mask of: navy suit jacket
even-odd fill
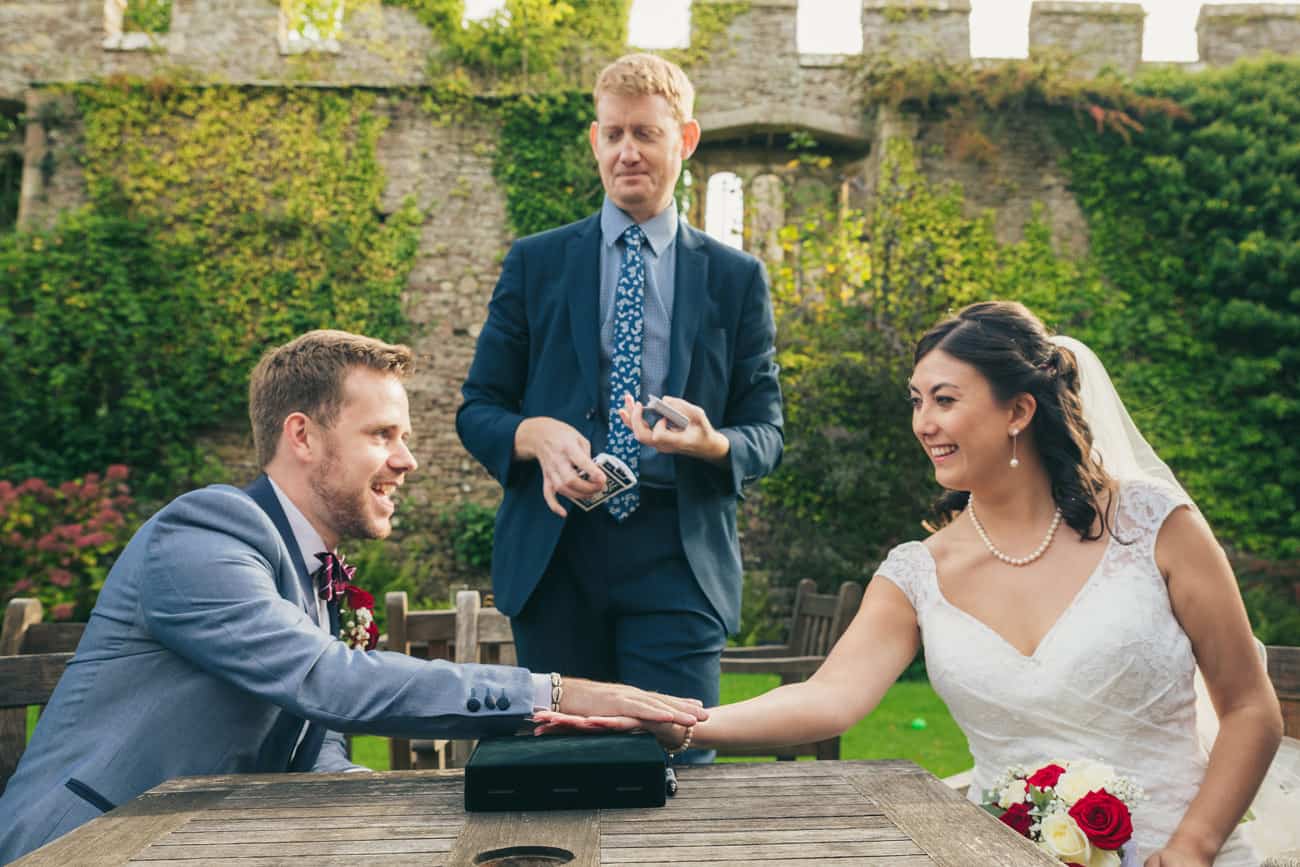
[[[591,441],[602,442],[609,423],[600,411],[599,276],[601,233],[599,215],[517,241],[507,255],[466,383],[456,425],[463,444],[505,488],[497,518],[492,573],[497,607],[509,615],[519,614],[547,567],[565,522],[546,507],[538,462],[512,460],[515,430],[526,417],[550,416],[570,424]],[[716,241],[683,222],[679,223],[667,393],[700,406],[732,446],[725,467],[679,455],[674,459],[682,541],[696,579],[730,632],[739,627],[741,564],[735,511],[744,486],[777,468],[783,449],[781,398],[774,355],[775,329],[766,273],[758,259]]]
[[[296,750],[309,749],[305,767],[325,771],[349,768],[336,733],[326,738],[324,747],[297,747],[306,720],[332,730],[410,737],[472,737],[514,731],[532,708],[533,685],[528,672],[520,668],[423,661],[403,654],[351,650],[319,626],[315,591],[268,481],[263,478],[248,491],[215,485],[180,497],[144,523],[108,575],[84,634],[0,800],[0,865],[10,861],[176,776],[287,771]],[[472,687],[517,695],[509,713],[485,709],[471,715],[465,706]]]

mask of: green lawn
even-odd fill
[[[888,692],[876,711],[853,727],[843,737],[841,754],[844,759],[872,759],[895,758],[910,759],[940,777],[966,770],[973,764],[965,739],[928,683],[923,681],[897,682]],[[778,685],[776,675],[743,674],[729,675],[722,676],[722,703],[732,703],[761,693]],[[353,761],[376,770],[387,770],[389,766],[387,739],[361,735],[353,739]],[[29,708],[29,735],[36,722],[36,708]],[[925,722],[923,727],[913,725],[917,720]]]

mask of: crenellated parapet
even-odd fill
[[[887,55],[904,59],[939,57],[955,60],[970,58],[969,0],[863,0],[861,18],[864,54],[870,56]]]
[[[184,69],[206,79],[240,83],[305,82],[383,87],[415,86],[427,80],[427,60],[435,45],[432,34],[409,9],[371,0],[338,0],[340,33],[319,45],[286,36],[284,9],[272,0],[173,0],[170,29],[162,34],[123,32],[123,12],[133,0],[3,0],[0,4],[0,100],[19,101],[31,82],[76,81],[122,73],[141,75]],[[706,109],[716,109],[739,93],[752,93],[756,102],[786,101],[812,111],[843,113],[853,108],[844,56],[800,54],[797,43],[798,5],[819,0],[693,0],[698,7],[726,7],[727,32],[716,35],[691,71]],[[1054,51],[1072,56],[1079,72],[1091,75],[1106,67],[1129,74],[1141,66],[1144,13],[1136,2],[1109,3],[1038,0],[1031,5],[1029,35],[1030,52]],[[969,60],[970,56],[970,0],[860,0],[857,21],[844,26],[861,30],[863,55],[869,58]],[[1197,24],[1200,64],[1219,65],[1262,52],[1294,53],[1300,45],[1300,2],[1273,4],[1205,4]]]
[[[1283,54],[1296,53],[1300,42],[1300,4],[1206,4],[1201,9],[1196,26],[1199,56],[1202,63],[1214,66],[1229,64],[1241,58],[1268,52]]]
[[[1029,24],[1029,51],[1031,56],[1046,51],[1060,52],[1074,59],[1076,72],[1093,75],[1105,68],[1128,74],[1136,71],[1142,62],[1142,46],[1145,12],[1139,3],[1064,2],[1060,0],[1032,3]]]

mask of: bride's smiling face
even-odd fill
[[[981,480],[1006,470],[1010,454],[1009,433],[1013,411],[1011,407],[998,401],[987,379],[973,366],[937,349],[924,356],[916,366],[909,384],[913,431],[934,466],[936,481],[947,489],[968,491],[981,486]]]

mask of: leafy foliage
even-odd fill
[[[603,198],[603,190],[591,151],[587,132],[593,117],[590,95],[573,92],[562,92],[548,95],[523,96],[509,100],[501,108],[503,118],[501,140],[495,156],[494,172],[506,191],[508,216],[513,230],[521,236],[560,226],[587,216],[599,208]]]
[[[1233,565],[1242,589],[1248,615],[1256,637],[1267,645],[1300,646],[1300,559],[1285,561],[1265,561],[1257,558],[1237,557]]]
[[[129,0],[123,18],[123,30],[150,33],[167,33],[170,29],[173,0]]]
[[[481,90],[505,92],[540,92],[589,87],[598,65],[614,58],[623,50],[631,0],[506,0],[502,8],[487,18],[463,23],[464,0],[383,0],[389,4],[409,7],[437,38],[440,46],[432,60],[435,77],[446,78],[468,77],[474,79]]]
[[[1300,554],[1300,446],[1293,434],[1300,410],[1300,181],[1300,60],[1264,59],[1197,74],[1168,70],[1140,79],[1135,86],[1150,98],[1173,100],[1186,107],[1192,119],[1160,118],[1127,145],[1114,139],[1075,139],[1069,166],[1077,196],[1089,219],[1094,256],[1109,281],[1129,294],[1132,312],[1107,333],[1131,409],[1212,521],[1218,534],[1236,547],[1263,556],[1292,558]]]
[[[152,467],[173,447],[186,448],[196,431],[242,414],[248,370],[265,349],[313,327],[336,327],[399,340],[408,329],[400,303],[418,240],[419,211],[410,202],[388,216],[378,209],[384,182],[374,152],[384,121],[370,93],[176,86],[166,81],[120,81],[74,87],[85,125],[86,176],[92,203],[84,212],[67,215],[52,232],[19,233],[0,240],[0,275],[5,303],[0,309],[0,394],[13,420],[0,431],[1,474],[67,478],[115,460]]]
[[[864,105],[871,107],[882,105],[946,117],[953,133],[970,132],[1019,112],[1046,109],[1064,112],[1094,128],[1097,133],[1113,133],[1126,142],[1143,130],[1145,121],[1156,118],[1188,118],[1187,110],[1176,100],[1163,95],[1142,93],[1117,76],[1081,77],[1072,73],[1068,56],[1048,53],[1024,60],[974,67],[967,63],[939,58],[918,62],[887,55],[864,56],[858,71]]]
[[[56,620],[86,620],[110,568],[135,529],[134,502],[127,483],[128,467],[112,464],[102,475],[96,472],[54,487],[39,478],[32,477],[17,485],[5,480],[0,482],[0,604],[18,596],[37,597]]]
[[[1035,222],[1019,244],[999,245],[988,219],[965,217],[960,190],[934,188],[919,174],[908,145],[893,141],[886,158],[876,203],[870,214],[814,212],[782,231],[783,260],[772,267],[773,296],[778,318],[779,352],[786,403],[786,451],[781,469],[763,484],[758,506],[747,510],[752,552],[782,586],[812,576],[826,593],[845,580],[865,580],[892,545],[924,535],[921,521],[938,491],[927,459],[912,437],[905,391],[915,340],[947,310],[987,297],[1020,299],[1057,327],[1086,337],[1120,303],[1090,270],[1054,253],[1047,228]]]

